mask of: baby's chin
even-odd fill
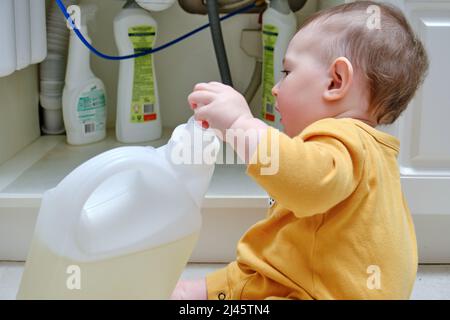
[[[296,137],[299,133],[300,134],[303,129],[302,128],[298,128],[292,129],[288,127],[287,129],[284,125],[282,131],[282,132],[286,134],[288,136],[292,138]]]
[[[289,136],[289,137],[293,138],[299,135],[309,124],[300,124],[296,123],[295,125],[290,125],[288,124],[284,125],[283,123],[283,127],[282,132]]]

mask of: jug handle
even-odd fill
[[[150,163],[154,164],[153,157],[156,150],[152,147],[121,147],[106,152],[84,163],[71,172],[58,186],[63,194],[71,194],[71,200],[65,205],[69,206],[69,211],[73,213],[74,217],[69,217],[74,223],[77,219],[80,223],[83,208],[92,193],[105,181],[109,178],[115,175],[128,170],[137,171],[144,171],[149,170]],[[75,184],[79,190],[74,191],[73,187]],[[80,179],[83,182],[79,183]]]
[[[83,208],[91,195],[104,182],[109,178],[115,175],[128,170],[154,173],[155,169],[173,177],[172,183],[178,183],[176,178],[171,171],[154,159],[161,156],[154,147],[139,147],[127,147],[117,148],[99,155],[78,167],[63,180],[58,187],[58,194],[72,194],[66,204],[70,209],[66,212],[70,212],[69,217],[64,217],[65,223],[70,227],[66,231],[72,233],[72,237],[65,237],[73,239],[69,244],[79,254],[78,259],[85,261],[90,261],[91,257],[102,258],[108,257],[115,249],[90,249],[89,244],[84,243],[84,236],[91,234],[91,229],[83,220]],[[191,227],[202,224],[195,219],[190,219],[186,221]],[[172,186],[182,188],[181,184]],[[79,190],[73,190],[75,184]]]

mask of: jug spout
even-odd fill
[[[220,144],[219,140],[212,129],[205,129],[200,125],[191,117],[187,123],[178,126],[174,131],[168,143],[159,149],[164,153],[168,162],[179,179],[183,182],[194,201],[200,207],[209,185],[220,148]]]

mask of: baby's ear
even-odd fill
[[[351,86],[353,79],[353,68],[351,62],[347,58],[343,57],[339,57],[332,63],[329,69],[329,78],[328,85],[327,89],[323,92],[323,98],[328,101],[335,101],[344,98]]]

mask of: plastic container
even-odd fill
[[[126,143],[136,143],[160,139],[162,132],[160,106],[154,64],[153,55],[149,55],[138,58],[120,61],[117,98],[116,136],[119,141]],[[116,44],[120,55],[127,55],[144,50],[152,49],[156,40],[157,24],[147,11],[141,8],[133,1],[128,1],[124,8],[116,17],[114,21],[114,32]]]
[[[22,299],[165,299],[169,298],[195,246],[201,226],[201,205],[211,179],[220,143],[212,131],[203,129],[190,118],[189,122],[176,128],[168,144],[157,149],[150,147],[121,147],[96,156],[75,169],[54,188],[44,194],[31,246],[17,298]],[[211,155],[197,164],[187,161],[179,162],[179,157],[183,152],[191,160],[204,153]],[[196,143],[195,136],[201,136],[200,143]]]
[[[176,0],[136,0],[137,4],[138,4],[145,9],[149,11],[160,11],[165,10],[172,6],[175,1]]]
[[[47,54],[47,41],[46,18],[46,13],[45,0],[30,0],[30,5],[31,19],[30,23],[31,31],[31,63],[36,64],[42,62],[45,58]]]
[[[2,44],[2,47],[0,51],[0,77],[8,76],[13,73],[16,69],[16,56],[15,31],[14,8],[14,0],[2,0],[0,3],[0,40]]]
[[[290,41],[297,31],[297,22],[295,14],[291,10],[287,0],[271,0],[269,8],[264,12],[262,17],[263,29],[262,46],[263,44],[263,61],[262,84],[262,91],[263,95],[262,102],[262,118],[267,124],[282,131],[282,125],[280,122],[280,115],[275,109],[275,99],[272,95],[272,89],[277,82],[281,79],[283,67],[282,62]]]
[[[90,67],[90,52],[78,38],[75,33],[71,31],[67,69],[63,94],[63,116],[67,137],[67,142],[72,145],[80,145],[87,144],[99,141],[106,137],[106,94],[103,82],[95,76]],[[90,41],[85,21],[82,21],[80,30],[88,41]]]
[[[31,64],[31,28],[30,21],[31,23],[30,6],[30,0],[14,0],[15,16],[15,24],[16,46],[17,61],[16,70],[21,70],[25,68]]]

